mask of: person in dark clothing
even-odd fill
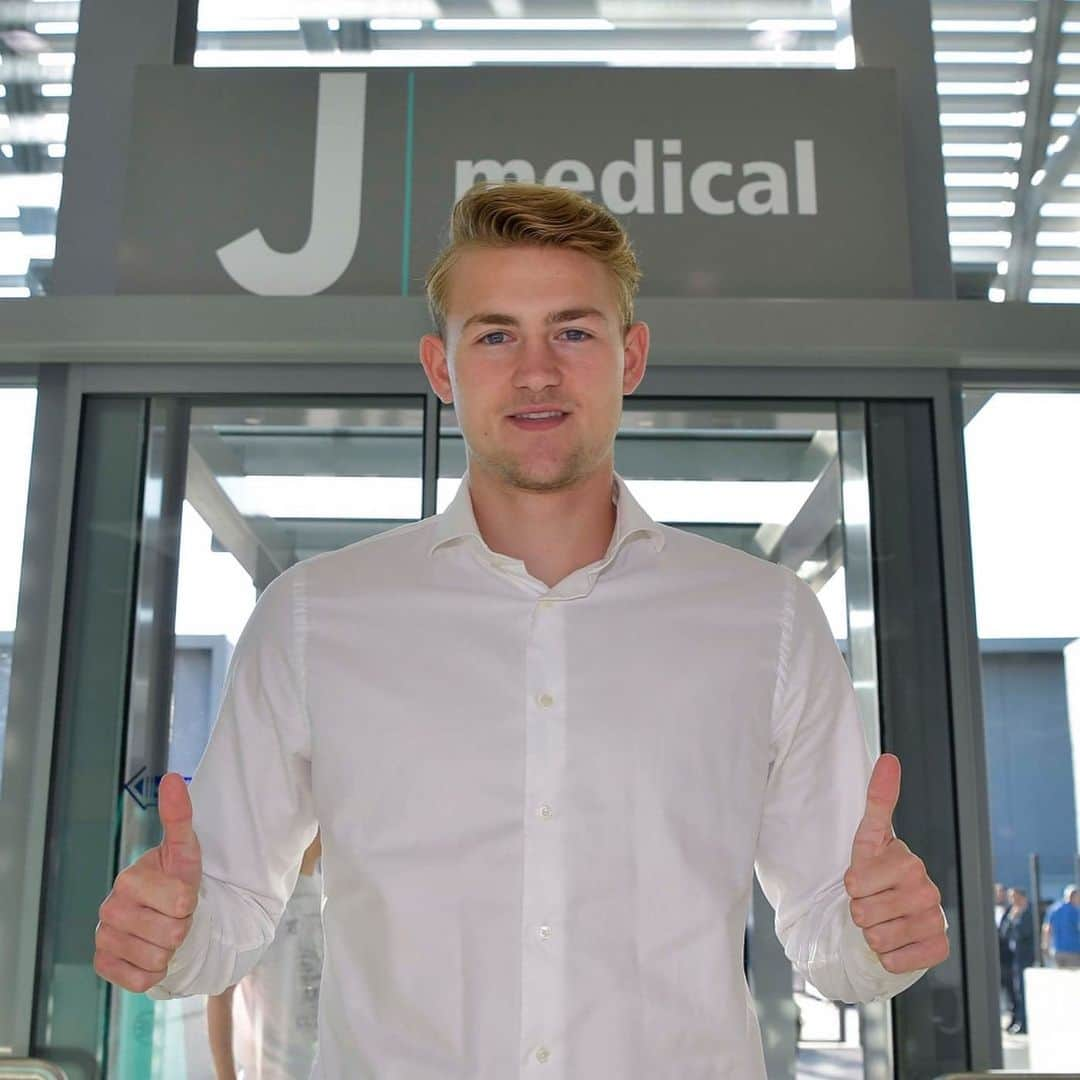
[[[1012,963],[1012,955],[1009,945],[1007,934],[1010,904],[1005,886],[1000,883],[994,883],[995,901],[995,921],[997,929],[999,955],[1000,989],[1000,996],[1004,1011],[1008,1013],[1008,1026],[1012,1025],[1016,1017],[1016,1005],[1013,992]]]
[[[1015,1004],[1014,1021],[1007,1031],[1013,1034],[1027,1034],[1027,1027],[1023,975],[1025,969],[1034,965],[1035,957],[1035,938],[1034,921],[1025,890],[1017,887],[1008,891],[1012,905],[1006,918],[1008,923],[1006,934],[1010,950],[1013,993]]]

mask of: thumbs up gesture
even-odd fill
[[[927,873],[925,865],[893,832],[892,817],[899,798],[901,771],[898,757],[885,753],[876,761],[868,786],[865,812],[854,836],[850,866],[842,879],[850,899],[851,917],[886,970],[897,974],[928,968],[942,962],[950,954],[944,914],[940,906],[940,892]]]
[[[186,784],[180,774],[168,773],[160,780],[158,809],[164,832],[162,842],[118,874],[113,887],[99,909],[100,920],[95,929],[94,970],[105,979],[130,991],[143,992],[163,980],[170,960],[190,931],[202,876],[201,849],[192,825],[192,805]]]

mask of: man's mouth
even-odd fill
[[[509,418],[518,428],[533,430],[545,430],[556,427],[563,422],[568,414],[558,410],[539,410],[541,411],[513,414]]]

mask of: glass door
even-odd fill
[[[82,782],[116,792],[97,804],[97,826],[76,850],[78,811],[70,794],[53,796],[55,858],[47,888],[36,1031],[40,1051],[81,1044],[83,1061],[99,1059],[103,1075],[131,1080],[213,1076],[205,996],[156,1002],[63,966],[57,945],[67,926],[86,932],[88,902],[96,910],[117,872],[159,841],[156,786],[167,770],[191,776],[209,737],[231,649],[262,588],[297,561],[417,519],[449,504],[465,470],[465,448],[453,409],[428,395],[229,395],[87,398],[72,574],[75,586],[66,629],[70,659],[60,729],[60,775],[73,774],[81,748],[97,740],[96,765]],[[904,709],[894,705],[895,663],[881,667],[880,590],[893,597],[887,564],[915,494],[894,480],[886,498],[874,500],[874,447],[894,473],[912,478],[898,465],[927,404],[812,398],[649,396],[626,397],[614,466],[653,518],[789,567],[814,589],[851,672],[869,746],[905,754]],[[856,1007],[830,1001],[792,970],[773,934],[771,910],[757,889],[747,916],[745,972],[758,1007],[769,1077],[932,1077],[963,1064],[964,1021],[958,947],[949,962],[893,1003]],[[907,820],[898,817],[898,832],[923,856],[943,891],[949,921],[956,925],[955,850],[920,840],[941,822],[921,822],[913,799]],[[71,1075],[94,1076],[71,1054]],[[94,871],[81,883],[76,869],[89,864]]]

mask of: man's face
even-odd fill
[[[421,359],[433,389],[443,401],[453,401],[473,470],[478,468],[512,486],[533,491],[553,491],[574,485],[611,460],[622,409],[622,397],[636,388],[644,374],[648,344],[648,327],[636,322],[624,337],[620,328],[613,277],[602,264],[580,252],[564,248],[518,245],[506,248],[475,248],[465,251],[451,271],[445,343],[435,335],[425,335],[420,344]],[[512,413],[528,408],[563,410],[569,414],[553,428],[532,430],[509,419]],[[547,321],[551,313],[563,313],[554,322]]]
[[[1072,890],[1069,895],[1069,901],[1072,905],[1080,907],[1080,890]]]
[[[1007,897],[1006,890],[1002,884],[995,884],[995,903],[1002,904],[1006,903]]]

